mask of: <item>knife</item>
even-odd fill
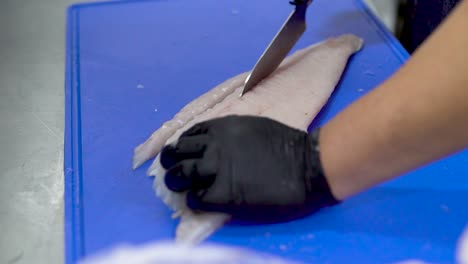
[[[312,2],[312,0],[294,0],[289,3],[295,6],[295,10],[290,15],[287,20],[262,55],[245,81],[241,96],[253,88],[265,78],[275,71],[306,30],[306,12],[308,7]]]

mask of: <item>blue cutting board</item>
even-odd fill
[[[250,70],[292,9],[287,0],[197,0],[124,1],[75,5],[68,10],[66,90],[65,173],[66,262],[72,263],[81,258],[120,243],[140,243],[173,238],[177,221],[171,219],[169,210],[153,193],[151,179],[144,176],[149,163],[134,172],[131,168],[133,149],[182,107],[195,98],[231,76]],[[211,237],[209,241],[241,246],[309,263],[386,263],[409,258],[418,258],[438,263],[452,263],[457,238],[468,219],[468,153],[461,153],[415,171],[399,179],[373,189],[332,208],[327,209],[307,218],[283,224],[254,226],[227,226]],[[365,39],[365,48],[352,59],[336,91],[313,125],[323,124],[350,103],[362,96],[395,72],[408,57],[400,45],[370,13],[360,1],[352,0],[329,1],[316,0],[308,12],[308,30],[296,47],[302,48],[328,37],[344,33],[354,33]]]

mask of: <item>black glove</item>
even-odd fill
[[[164,181],[168,188],[176,192],[189,191],[187,195],[187,203],[190,208],[196,210],[225,212],[238,219],[256,221],[283,221],[305,216],[323,207],[333,205],[338,202],[333,196],[323,174],[317,149],[318,143],[318,133],[308,134],[267,118],[247,116],[229,116],[197,124],[182,134],[175,146],[169,145],[164,148],[161,154],[161,165],[168,170]]]

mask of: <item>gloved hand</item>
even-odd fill
[[[338,202],[333,196],[322,172],[317,148],[318,142],[318,133],[308,134],[267,118],[247,116],[229,116],[197,124],[182,134],[176,144],[166,146],[161,153],[161,165],[168,170],[165,179],[167,187],[176,192],[188,191],[187,203],[190,208],[195,210],[225,212],[237,219],[259,221],[282,221],[297,218],[311,213],[325,206],[333,205]]]

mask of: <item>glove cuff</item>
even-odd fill
[[[332,206],[338,204],[340,201],[336,199],[332,193],[328,182],[324,173],[320,157],[320,141],[319,143],[320,127],[314,130],[308,136],[308,140],[310,148],[308,152],[308,156],[306,160],[307,167],[306,172],[307,199],[307,203],[312,206],[317,207],[317,209],[328,206]]]

